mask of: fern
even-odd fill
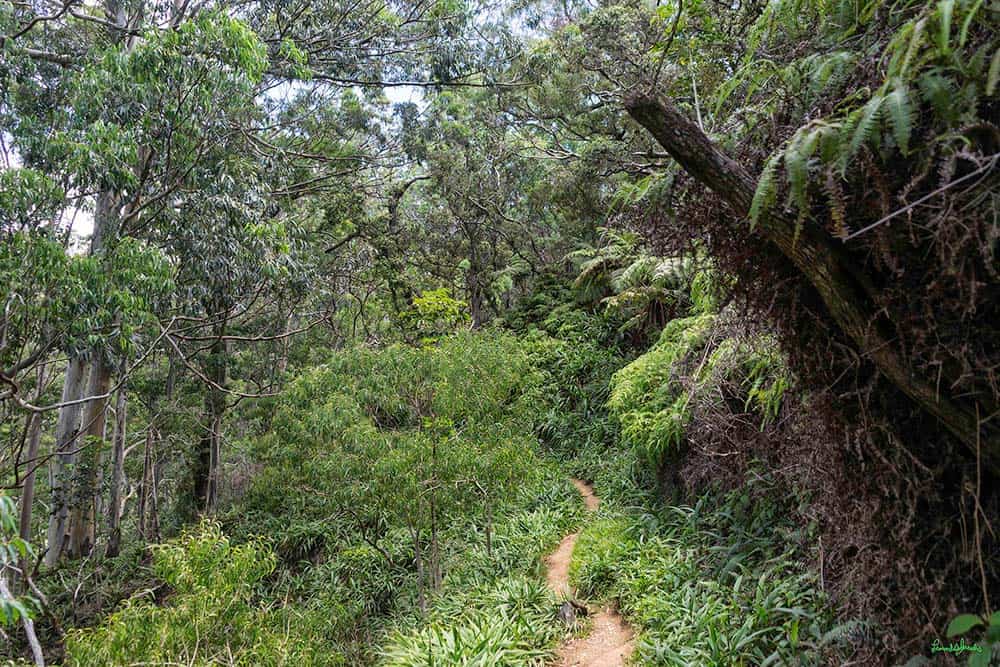
[[[963,22],[960,30],[958,43],[960,47],[964,47],[966,43],[970,26],[976,14],[982,5],[982,0],[977,0],[970,9]]]
[[[761,214],[766,213],[774,204],[777,194],[776,172],[781,155],[777,153],[769,158],[761,174],[752,200],[749,214],[751,222],[751,230],[755,227]]]
[[[927,17],[924,16],[906,26],[900,34],[901,38],[909,37],[907,48],[903,51],[901,60],[894,59],[889,71],[891,75],[901,76],[902,77],[906,75],[917,53],[922,45],[923,41],[924,30],[927,22]],[[897,56],[900,54],[897,50]]]
[[[897,83],[896,87],[885,99],[889,114],[889,118],[897,145],[903,154],[908,154],[910,136],[912,131],[913,113],[909,98],[909,93],[905,84]]]
[[[951,24],[954,7],[954,0],[941,0],[938,4],[939,33],[938,34],[938,49],[942,54],[946,54],[950,52],[950,40]]]
[[[956,111],[952,104],[955,92],[954,84],[951,79],[941,74],[935,69],[924,74],[917,80],[922,99],[930,103],[937,115],[947,120],[952,120]]]
[[[999,47],[992,57],[990,66],[988,72],[985,92],[987,96],[992,96],[996,90],[998,82],[1000,79],[1000,49]]]
[[[815,143],[807,140],[810,133],[799,133],[788,145],[784,153],[785,169],[790,188],[789,198],[798,211],[801,217],[808,208],[808,197],[807,193],[808,177],[808,161],[811,153],[810,146],[814,149]]]
[[[855,157],[863,144],[869,141],[876,127],[884,97],[876,94],[860,109],[851,114],[844,129],[852,134],[848,150],[842,157],[841,168],[842,175],[846,170],[847,166]]]

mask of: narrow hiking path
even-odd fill
[[[556,661],[552,664],[561,667],[623,667],[633,650],[633,632],[614,607],[606,606],[595,612],[591,611],[592,622],[590,632],[584,637],[571,640],[561,645]],[[559,546],[546,558],[548,586],[557,594],[572,600],[573,594],[568,577],[569,564],[579,533],[575,532],[564,537]],[[588,512],[596,511],[601,501],[594,493],[592,486],[574,477],[572,482],[583,498]]]

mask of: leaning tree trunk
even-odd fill
[[[940,394],[927,379],[916,375],[896,347],[886,319],[874,302],[874,291],[866,277],[848,258],[844,248],[816,229],[806,226],[797,236],[795,221],[778,211],[760,217],[758,228],[805,276],[822,299],[832,319],[853,342],[861,356],[870,359],[882,374],[924,410],[934,416],[996,475],[1000,476],[1000,424],[985,424],[980,421],[975,403]],[[625,107],[630,116],[649,131],[662,146],[690,175],[722,197],[739,217],[748,216],[756,185],[749,172],[722,152],[695,123],[678,111],[669,100],[653,94],[633,93],[625,98]],[[996,406],[988,405],[979,410],[983,414],[994,414]]]
[[[52,459],[50,467],[50,515],[47,533],[47,546],[43,562],[51,568],[58,562],[64,548],[69,509],[68,493],[70,486],[69,474],[75,459],[74,451],[78,446],[78,434],[82,404],[76,403],[82,396],[85,373],[85,365],[82,357],[76,356],[70,358],[66,369],[60,402],[65,404],[58,413],[55,435],[55,455]]]

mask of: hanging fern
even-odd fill
[[[993,96],[996,91],[997,85],[1000,80],[1000,48],[998,48],[992,57],[987,77],[987,82],[985,88],[985,92],[987,96]]]
[[[807,190],[809,179],[809,161],[815,151],[819,138],[819,134],[804,127],[789,143],[784,153],[784,161],[787,179],[790,187],[789,194],[789,200],[798,212],[800,220],[804,217],[808,210],[809,204]]]
[[[849,118],[844,130],[851,133],[851,137],[848,150],[843,155],[841,161],[841,170],[842,174],[846,172],[847,167],[856,156],[861,147],[869,141],[878,126],[879,115],[885,98],[881,94],[876,94],[860,109],[854,112]]]
[[[749,214],[751,222],[751,229],[755,226],[762,214],[767,212],[774,204],[777,196],[777,190],[776,173],[781,155],[776,153],[767,161],[759,179],[752,201]]]
[[[909,144],[913,123],[913,113],[909,98],[909,93],[905,84],[898,82],[891,93],[885,99],[885,103],[888,109],[890,122],[897,145],[903,154],[907,154],[909,150]]]

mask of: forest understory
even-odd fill
[[[0,661],[12,666],[558,667],[825,665],[1000,665],[1000,4],[993,0],[364,0],[169,0],[0,0]]]

